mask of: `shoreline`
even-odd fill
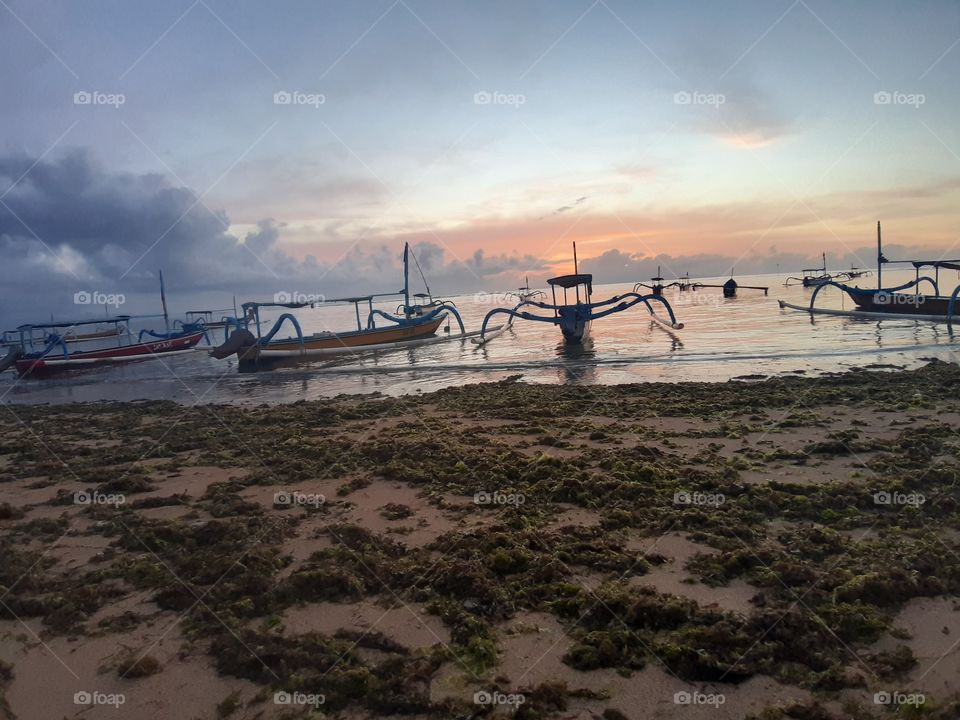
[[[654,718],[881,717],[889,709],[875,698],[907,704],[922,694],[928,718],[953,718],[960,709],[960,397],[960,366],[935,361],[913,370],[878,369],[707,382],[564,385],[529,384],[510,379],[392,397],[377,393],[255,406],[152,401],[13,406],[0,439],[0,538],[7,558],[0,632],[0,718],[76,715],[75,693],[122,697],[124,714],[141,718],[178,716],[211,718],[384,717]],[[114,717],[105,704],[82,717]]]

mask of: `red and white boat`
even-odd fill
[[[64,341],[56,335],[48,335],[47,346],[42,350],[34,352],[24,352],[22,347],[14,347],[8,357],[21,376],[42,375],[73,369],[84,368],[99,365],[147,359],[162,355],[168,355],[189,352],[205,337],[204,330],[200,329],[156,339],[117,346],[78,351],[69,349]],[[24,326],[24,329],[44,329],[39,326]],[[64,329],[61,324],[57,329]],[[66,325],[72,327],[78,324]],[[8,367],[12,363],[6,362]]]
[[[93,366],[147,359],[192,351],[206,335],[203,323],[185,324],[170,333],[162,273],[160,273],[161,300],[167,332],[141,331],[135,343],[129,329],[130,315],[123,315],[102,319],[20,325],[15,330],[3,332],[3,345],[9,349],[7,355],[0,359],[0,372],[14,366],[21,377],[43,376],[68,370],[89,368]],[[80,332],[79,329],[97,326],[94,332]],[[81,345],[90,349],[80,349]]]

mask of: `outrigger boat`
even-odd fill
[[[267,369],[276,363],[357,353],[363,351],[386,350],[467,338],[479,334],[466,332],[461,316],[452,302],[433,298],[430,292],[410,295],[409,259],[413,252],[405,243],[403,256],[404,272],[404,286],[401,291],[312,302],[280,303],[247,302],[242,304],[243,319],[228,319],[227,338],[222,345],[210,351],[212,356],[221,359],[236,355],[242,371]],[[291,313],[282,313],[267,332],[263,332],[262,308],[302,309],[338,304],[354,304],[357,330],[338,332],[324,331],[305,336],[297,318]],[[373,306],[375,299],[401,296],[403,300],[393,315]],[[289,324],[296,334],[279,340],[275,337],[285,324]],[[450,334],[450,318],[457,322],[460,333]],[[376,318],[382,318],[392,324],[377,327]],[[445,336],[437,337],[436,333],[446,321]],[[361,320],[361,305],[365,305],[366,323]]]
[[[831,280],[823,283],[816,288],[807,307],[779,301],[780,307],[816,314],[824,314],[877,319],[901,319],[905,318],[952,323],[957,309],[957,299],[960,294],[960,284],[948,295],[941,295],[939,286],[941,269],[960,271],[960,259],[946,260],[889,260],[883,256],[882,248],[881,225],[877,222],[877,289],[870,289],[847,285]],[[829,286],[838,288],[851,298],[857,306],[856,310],[848,311],[814,307],[820,291]],[[915,279],[896,287],[884,288],[882,284],[882,272],[884,264],[911,264],[915,271]],[[931,296],[920,293],[922,283],[928,283],[934,292]],[[920,275],[921,269],[932,268],[935,275]],[[914,292],[902,292],[912,288]]]
[[[9,348],[6,356],[0,360],[0,372],[14,366],[21,377],[44,376],[69,370],[90,368],[94,366],[154,358],[158,356],[190,352],[207,335],[202,325],[185,324],[178,330],[171,332],[157,332],[150,330],[141,330],[135,343],[129,330],[130,314],[103,319],[25,324],[3,334],[3,342]],[[115,337],[118,344],[81,350],[68,346],[78,344],[101,343]],[[159,274],[164,323],[169,326],[162,272]],[[97,330],[84,333],[75,330],[95,325]],[[144,340],[145,335],[154,339]],[[104,325],[113,326],[103,330]]]
[[[513,308],[493,308],[484,318],[479,337],[472,340],[476,344],[483,345],[503,333],[515,318],[550,323],[559,326],[565,342],[571,345],[578,345],[588,338],[592,321],[642,304],[646,307],[655,322],[671,329],[682,329],[684,324],[677,322],[671,305],[659,294],[653,293],[642,295],[636,292],[625,293],[599,302],[592,302],[593,274],[579,274],[575,242],[573,246],[574,274],[555,277],[547,280],[552,292],[552,303],[528,299],[520,302]],[[490,328],[490,321],[496,316],[501,314],[510,317],[510,323],[499,328]],[[660,303],[668,314],[669,320],[662,319],[654,311],[650,301]],[[552,315],[542,316],[523,310],[526,306],[554,312]],[[562,302],[558,302],[557,288],[562,290]]]
[[[532,299],[536,297],[547,297],[546,293],[542,290],[537,289],[535,290],[530,287],[528,275],[525,278],[525,285],[519,288],[514,292],[507,293],[507,297],[515,297],[521,301]]]
[[[786,286],[799,283],[806,287],[816,287],[824,283],[834,279],[834,275],[828,272],[825,253],[822,253],[823,266],[819,268],[809,268],[801,270],[802,277],[788,277],[784,284]],[[791,284],[791,280],[797,281]]]
[[[11,346],[6,357],[0,360],[0,372],[14,366],[21,376],[42,376],[63,371],[114,363],[138,360],[191,351],[206,335],[201,327],[186,327],[179,333],[160,334],[142,330],[138,342],[78,351],[69,347],[67,338],[74,329],[106,322],[114,323],[117,331],[111,335],[119,338],[127,333],[121,329],[131,318],[125,315],[107,319],[20,325],[14,332],[19,336],[19,342]],[[42,346],[38,346],[37,331],[42,332]],[[153,335],[155,339],[143,341],[143,334]],[[88,338],[86,343],[104,337]]]
[[[671,287],[677,287],[680,292],[695,291],[705,288],[718,288],[722,289],[724,297],[731,298],[736,297],[738,289],[762,290],[766,296],[769,288],[760,286],[740,286],[733,277],[721,285],[698,282],[691,282],[689,273],[673,282],[665,285],[663,283],[664,278],[660,276],[660,267],[658,266],[658,276],[651,279],[652,284],[636,283],[633,289],[634,293],[639,293],[644,288],[650,289],[654,295],[662,295],[664,289]]]

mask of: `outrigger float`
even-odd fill
[[[809,305],[805,307],[778,300],[780,308],[796,310],[810,313],[874,319],[910,319],[952,323],[957,313],[957,300],[960,295],[960,284],[948,295],[941,295],[939,287],[941,269],[960,271],[960,260],[887,260],[882,251],[881,225],[877,222],[877,289],[860,288],[831,280],[824,281],[813,292]],[[858,309],[850,311],[815,307],[816,300],[821,290],[830,286],[838,288],[853,300]],[[915,270],[915,279],[895,287],[885,288],[881,285],[883,264],[911,264]],[[933,295],[924,295],[919,290],[923,283],[929,284],[933,291]],[[920,270],[931,267],[935,275],[920,275]],[[902,292],[912,288],[914,292]]]
[[[550,323],[559,326],[564,340],[567,344],[576,345],[583,343],[589,336],[592,321],[616,313],[621,312],[639,304],[645,305],[655,323],[671,329],[683,329],[683,324],[678,322],[671,306],[660,294],[653,293],[642,295],[636,292],[625,293],[599,302],[592,302],[593,274],[579,274],[578,269],[575,242],[573,246],[574,274],[555,277],[547,280],[552,292],[552,303],[525,298],[513,308],[494,308],[485,316],[478,338],[471,339],[475,344],[483,345],[502,334],[517,319]],[[490,328],[490,320],[499,315],[505,315],[510,319],[507,324],[499,328]],[[660,303],[667,312],[669,320],[661,318],[655,312],[650,302]],[[552,315],[538,315],[523,309],[528,307],[551,311]],[[558,302],[557,288],[562,290],[562,302]]]
[[[297,361],[351,354],[365,351],[388,350],[463,339],[475,336],[480,332],[467,332],[460,314],[452,302],[433,298],[429,292],[410,295],[409,260],[413,253],[405,243],[403,256],[404,272],[404,286],[401,291],[310,302],[248,302],[242,304],[243,318],[230,318],[227,322],[226,341],[209,352],[214,357],[221,360],[236,354],[242,371],[266,370],[272,366]],[[261,308],[301,309],[337,305],[353,304],[358,329],[340,332],[324,331],[305,336],[297,318],[291,313],[282,313],[268,331],[264,332]],[[373,306],[375,299],[402,297],[403,301],[393,315]],[[286,323],[291,326],[295,334],[278,340],[277,334]],[[450,334],[450,319],[456,320],[460,333]],[[376,322],[378,318],[388,321],[389,325],[377,327]],[[436,333],[445,321],[444,335],[438,337]],[[366,322],[362,322],[361,309],[365,304]]]

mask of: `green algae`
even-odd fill
[[[879,678],[895,682],[916,662],[908,650],[870,654],[866,646],[891,629],[894,615],[910,598],[960,594],[960,572],[950,558],[957,545],[937,532],[960,527],[956,431],[949,424],[928,419],[893,428],[882,442],[870,438],[862,419],[847,429],[830,429],[831,407],[843,406],[871,419],[901,406],[923,410],[949,400],[960,377],[957,367],[935,362],[915,372],[884,374],[859,371],[825,378],[778,378],[756,383],[551,387],[511,383],[457,388],[395,400],[343,398],[271,408],[185,409],[166,403],[18,409],[45,448],[25,434],[0,436],[0,452],[16,463],[23,477],[63,477],[62,457],[70,457],[70,478],[83,487],[135,495],[164,486],[158,474],[197,464],[250,470],[239,479],[211,484],[200,497],[132,498],[122,507],[88,506],[78,515],[112,543],[99,568],[61,576],[27,543],[53,541],[76,524],[70,517],[24,520],[22,508],[0,509],[0,542],[9,566],[0,570],[6,605],[20,617],[42,617],[47,633],[82,633],[84,620],[117,597],[119,581],[147,591],[161,608],[183,613],[185,634],[210,652],[221,671],[278,690],[326,693],[330,712],[358,705],[373,713],[453,713],[456,706],[429,701],[429,680],[443,662],[454,662],[474,677],[492,676],[498,663],[495,625],[525,611],[553,613],[573,641],[563,660],[577,670],[612,668],[624,673],[659,664],[686,681],[735,683],[760,674],[825,694],[864,684],[852,647]],[[495,491],[525,497],[523,505],[460,507],[458,517],[485,517],[482,527],[457,529],[420,548],[330,518],[324,532],[333,543],[293,569],[283,547],[310,514],[279,511],[243,498],[244,488],[333,480],[347,496],[379,479],[407,484],[435,497]],[[365,598],[422,602],[450,629],[451,643],[432,652],[412,653],[378,633],[283,636],[274,631],[287,608],[324,601],[351,601]],[[685,569],[710,587],[743,580],[758,590],[751,607],[737,614],[628,584],[666,559],[629,549],[629,540],[678,531],[716,551],[694,556]],[[830,476],[815,484],[742,482],[741,474],[785,459],[809,464],[862,455],[858,478]],[[566,708],[572,692],[542,686],[516,716],[549,718]],[[793,452],[746,442],[756,433],[775,440],[800,427],[817,437]],[[875,492],[923,493],[927,501],[913,508],[877,504]],[[721,493],[726,500],[715,508],[677,504],[677,492]],[[148,519],[141,510],[182,504],[194,514],[174,520]],[[562,523],[569,505],[598,514],[598,524]],[[649,427],[659,416],[696,420],[689,431]],[[388,521],[411,517],[412,508],[394,503],[380,509]],[[786,717],[821,717],[813,704],[789,708]],[[596,573],[604,580],[592,590],[573,578],[577,572]],[[108,436],[123,442],[93,449],[76,443]],[[99,630],[121,632],[139,620],[130,615]],[[855,540],[846,532],[873,527],[871,537]],[[362,658],[357,647],[386,655],[380,661]],[[54,504],[69,506],[72,491],[64,491]],[[579,417],[584,408],[610,424]],[[722,440],[737,440],[730,456]]]

